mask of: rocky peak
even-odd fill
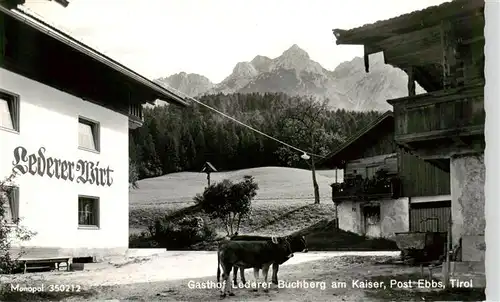
[[[196,96],[204,92],[213,87],[213,83],[209,79],[204,76],[197,74],[192,73],[180,72],[181,73],[174,74],[168,77],[158,79],[159,82],[170,87],[172,87],[190,96]]]
[[[231,76],[233,77],[242,78],[247,78],[255,76],[259,73],[253,65],[249,62],[238,62],[234,68]]]
[[[282,55],[274,59],[272,64],[271,69],[278,69],[295,70],[297,74],[304,71],[306,72],[315,73],[323,75],[325,74],[325,70],[321,66],[320,64],[310,59],[309,54],[298,46],[299,45],[295,44],[288,49],[282,53]]]
[[[310,59],[308,53],[302,49],[296,44],[293,44],[289,49],[285,50],[281,56],[282,57],[291,59],[295,59],[300,60],[298,59],[306,60]]]
[[[310,58],[309,54],[295,43],[278,57],[271,59],[265,56],[256,56],[249,62],[241,62],[236,64],[231,74],[224,79],[220,84],[214,85],[205,77],[195,74],[188,74],[182,72],[161,80],[170,86],[191,96],[195,96],[209,93],[249,93],[280,92],[292,95],[305,95],[323,98],[329,98],[333,108],[339,108],[363,110],[386,110],[390,107],[386,100],[407,95],[407,75],[401,70],[385,64],[383,54],[377,53],[369,56],[370,72],[365,72],[363,57],[357,57],[349,61],[341,63],[334,71],[329,71]],[[417,84],[417,94],[420,89]]]
[[[254,66],[257,71],[262,72],[268,72],[270,68],[272,60],[272,59],[269,58],[265,56],[257,55],[250,63]]]

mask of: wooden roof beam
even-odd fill
[[[421,29],[421,28],[434,26],[444,20],[449,19],[454,20],[476,14],[484,8],[484,0],[456,0],[436,6],[432,6],[422,10],[413,12],[389,19],[380,21],[370,24],[348,30],[334,29],[334,33],[337,40],[337,44],[362,44],[373,43],[375,37],[379,38],[397,34],[401,34]]]
[[[476,42],[485,41],[485,38],[483,34],[482,36],[478,36],[473,38],[459,41],[460,43],[460,45],[468,45],[476,43]]]
[[[418,67],[414,66],[413,69],[414,77],[417,83],[428,92],[439,90],[442,87],[438,84],[437,84],[430,79],[428,75],[427,75]]]
[[[351,45],[370,44],[375,43],[378,41],[397,36],[398,34],[399,33],[392,32],[390,31],[382,33],[374,33],[369,37],[365,37],[367,38],[363,40],[363,43],[359,43],[359,41],[348,41],[350,40],[344,41],[343,39],[343,35],[347,33],[349,30],[337,29],[333,29],[332,31],[336,39],[336,44],[339,45]]]
[[[5,7],[10,10],[15,8],[19,5],[24,5],[26,2],[26,0],[0,0],[0,5]],[[65,0],[46,0],[49,1],[53,1],[59,4],[64,7],[66,7],[69,5],[69,1]]]
[[[398,49],[389,50],[385,50],[384,53],[386,60],[386,62],[390,62],[390,64],[398,66],[424,66],[434,64],[442,64],[442,54],[441,47],[436,45],[437,46],[420,49],[415,49],[412,53],[399,51]]]
[[[0,6],[2,6],[10,10],[15,8],[19,5],[23,5],[25,2],[25,0],[0,0]]]
[[[394,36],[381,40],[377,41],[375,44],[381,49],[391,49],[401,47],[405,45],[410,45],[410,47],[416,47],[418,48],[436,44],[440,42],[440,26],[438,25],[436,26],[428,27],[418,30]]]

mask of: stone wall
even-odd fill
[[[369,203],[373,205],[380,205],[380,221],[381,237],[388,238],[394,237],[394,234],[398,232],[407,232],[409,229],[409,207],[408,198],[399,198],[399,199],[375,201]],[[361,206],[362,202],[358,201],[343,201],[338,205],[337,212],[338,210],[339,228],[343,230],[353,232],[362,235],[365,233],[364,223],[364,219]]]
[[[381,229],[382,237],[390,239],[394,237],[397,232],[409,232],[409,201],[407,197],[393,200],[386,200],[380,202],[381,206]]]
[[[485,202],[484,189],[485,173],[484,154],[477,156],[462,156],[452,157],[450,161],[450,175],[451,179],[450,183],[451,187],[452,204],[451,207],[453,223],[452,228],[452,238],[453,246],[457,244],[462,236],[471,236],[484,235],[485,229],[485,215],[484,208]]]
[[[347,201],[341,201],[338,206],[337,209],[338,224],[340,229],[358,234],[362,234],[362,223],[360,211],[359,202]]]

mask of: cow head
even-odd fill
[[[308,252],[306,239],[305,236],[300,236],[297,235],[293,236],[288,236],[290,237],[289,241],[291,249],[294,252],[304,252],[304,253]]]
[[[294,252],[306,252],[308,251],[305,236],[290,235],[292,236],[280,237],[272,237],[272,242],[275,244],[281,244],[285,246],[289,251],[290,252],[290,256],[288,257],[292,257]]]

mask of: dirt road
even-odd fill
[[[127,259],[112,259],[104,263],[86,264],[84,271],[70,272],[40,273],[34,273],[27,275],[14,275],[7,281],[23,282],[24,277],[29,277],[31,281],[49,281],[71,284],[79,284],[86,287],[134,284],[144,282],[155,282],[207,277],[214,278],[216,273],[217,265],[217,259],[216,252],[210,251],[167,251],[160,254],[151,256],[138,256]],[[308,253],[298,253],[283,265],[283,267],[328,258],[351,255],[366,256],[395,256],[398,252],[310,252]]]
[[[45,293],[25,294],[19,300],[65,299],[66,301],[103,300],[113,299],[143,301],[210,301],[219,300],[220,290],[216,288],[216,276],[217,262],[215,252],[166,252],[152,257],[137,257],[120,261],[114,260],[107,263],[92,264],[85,267],[85,271],[77,272],[35,273],[31,274],[0,277],[0,282],[4,284],[8,283],[25,287],[34,286],[39,288],[43,286]],[[397,256],[398,252],[310,252],[306,254],[298,253],[286,263],[280,267],[279,278],[282,282],[278,288],[273,287],[267,294],[260,289],[256,292],[249,288],[234,288],[235,297],[226,297],[226,301],[353,301],[389,299],[398,300],[401,296],[395,296],[390,288],[380,288],[376,291],[363,289],[363,281],[384,279],[387,285],[390,279],[418,278],[418,268],[404,267],[388,264],[379,264],[382,260]],[[69,289],[62,293],[46,293],[50,285],[66,285]],[[246,281],[254,281],[252,270],[246,270]],[[413,299],[406,294],[402,300],[409,300]],[[8,300],[14,300],[14,295],[10,295]]]

